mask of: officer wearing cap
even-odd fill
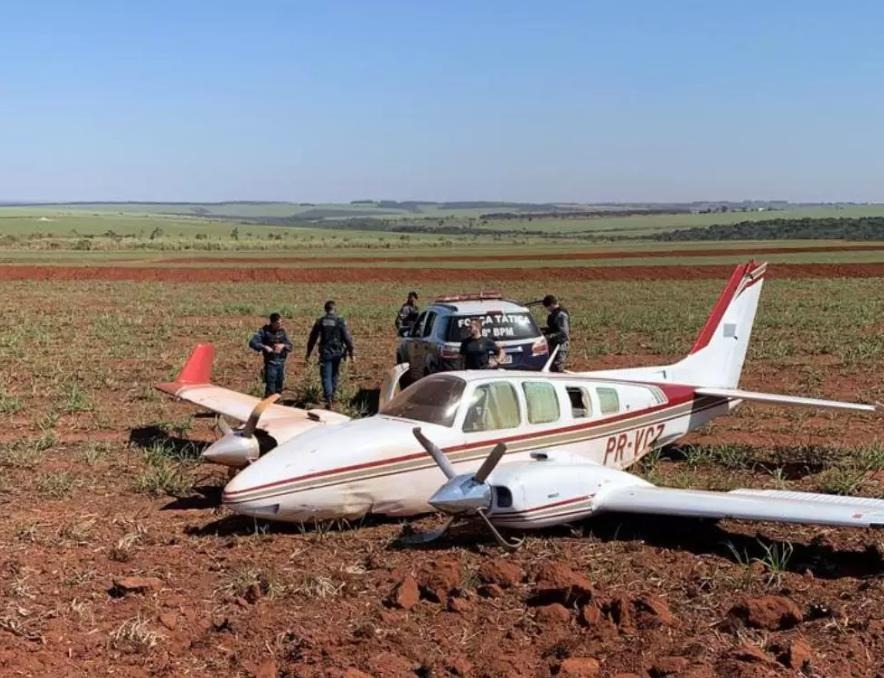
[[[351,362],[355,361],[353,341],[344,319],[336,314],[336,306],[334,301],[328,300],[324,306],[325,314],[316,320],[311,330],[308,340],[305,362],[309,360],[311,354],[318,341],[319,365],[326,407],[332,409],[338,386],[340,363],[348,355]]]

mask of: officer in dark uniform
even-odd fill
[[[352,339],[344,319],[336,314],[334,301],[327,301],[324,306],[325,314],[316,320],[310,333],[308,340],[305,361],[308,361],[315,345],[319,341],[319,365],[325,401],[328,409],[333,407],[335,394],[337,390],[341,360],[348,355],[352,363],[355,359]]]
[[[551,352],[558,346],[558,352],[550,368],[552,372],[564,372],[570,338],[570,317],[568,311],[560,305],[555,295],[548,294],[541,300],[548,313],[547,326],[543,329]]]
[[[262,353],[264,361],[265,397],[282,392],[284,384],[285,361],[288,354],[293,347],[282,324],[280,313],[272,313],[269,317],[270,323],[265,325],[254,334],[249,343],[249,347],[258,352]]]
[[[470,321],[470,334],[461,342],[460,353],[464,362],[464,369],[470,370],[477,369],[486,369],[495,367],[504,360],[504,352],[502,347],[491,339],[482,335],[482,320],[475,318]]]
[[[395,321],[395,325],[398,333],[402,327],[412,327],[417,321],[419,314],[419,309],[417,305],[418,294],[415,290],[408,293],[407,300],[400,308]]]

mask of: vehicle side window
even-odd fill
[[[526,401],[528,422],[534,424],[550,423],[558,420],[560,416],[560,408],[557,394],[554,385],[548,382],[535,382],[523,382],[522,386]]]
[[[519,405],[515,390],[509,382],[493,382],[478,386],[472,396],[464,421],[463,428],[465,432],[485,431],[512,428],[519,426],[520,422]]]
[[[421,336],[426,337],[430,336],[436,316],[436,312],[428,312],[426,317]]]
[[[566,389],[569,399],[573,418],[584,418],[592,416],[592,405],[589,393],[585,388],[574,386],[567,386]]]
[[[609,387],[598,387],[597,392],[601,414],[614,414],[619,413],[620,409],[619,397],[616,389]]]

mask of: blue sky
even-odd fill
[[[0,7],[0,200],[179,200],[274,199],[321,202],[369,198],[459,200],[590,201],[661,201],[758,198],[763,199],[884,201],[884,2],[787,2],[326,2],[34,2]]]

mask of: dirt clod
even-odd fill
[[[415,578],[410,575],[406,575],[394,588],[388,597],[387,602],[390,606],[405,610],[409,610],[415,606],[419,600],[419,589]]]
[[[652,595],[642,595],[633,600],[637,623],[640,628],[651,628],[663,625],[670,626],[676,623],[676,619],[665,602],[661,599]]]
[[[448,599],[447,610],[460,614],[465,614],[473,610],[473,604],[469,601],[463,598],[457,597],[453,597]]]
[[[420,569],[416,580],[419,586],[421,595],[429,600],[443,604],[447,603],[448,597],[461,585],[461,567],[459,562],[452,560],[440,560],[429,563]]]
[[[461,655],[459,655],[448,660],[446,667],[449,672],[456,676],[464,677],[470,675],[473,670],[473,666],[471,662]]]
[[[813,650],[809,643],[802,637],[797,637],[783,643],[779,643],[771,648],[776,654],[778,660],[787,667],[797,670],[807,669],[811,666],[813,658]]]
[[[603,619],[603,614],[600,608],[594,603],[589,603],[581,607],[580,614],[580,619],[583,624],[587,626],[593,626],[599,623]]]
[[[156,591],[162,587],[162,580],[155,577],[148,577],[126,576],[113,579],[112,584],[108,592],[113,597],[122,597],[131,593],[136,593],[143,594],[152,591]]]
[[[790,628],[803,621],[803,614],[795,602],[784,596],[767,595],[753,598],[746,598],[732,607],[728,614],[730,618],[735,619],[753,628],[776,630]]]
[[[476,590],[479,595],[485,598],[499,598],[505,595],[504,591],[498,584],[482,584]]]
[[[571,612],[565,607],[558,603],[553,603],[545,606],[539,606],[535,608],[535,619],[538,623],[552,625],[571,622]]]
[[[753,664],[760,664],[768,666],[777,665],[763,650],[756,646],[749,644],[744,644],[730,650],[727,654],[728,658],[732,659],[738,662]]]
[[[536,573],[531,603],[535,605],[558,603],[563,605],[580,604],[587,602],[592,598],[594,592],[592,584],[587,577],[573,570],[564,564],[555,562],[547,562],[539,567]]]
[[[679,674],[686,670],[690,664],[690,660],[682,656],[666,656],[656,659],[649,670],[649,673],[652,678],[659,678]]]
[[[486,562],[481,565],[478,571],[478,576],[481,581],[486,584],[495,584],[505,589],[516,586],[521,582],[524,577],[524,573],[521,567],[514,563],[500,559],[494,559]]]
[[[592,678],[599,675],[600,671],[600,664],[597,659],[590,657],[571,657],[564,660],[559,666],[558,675],[581,678]]]

